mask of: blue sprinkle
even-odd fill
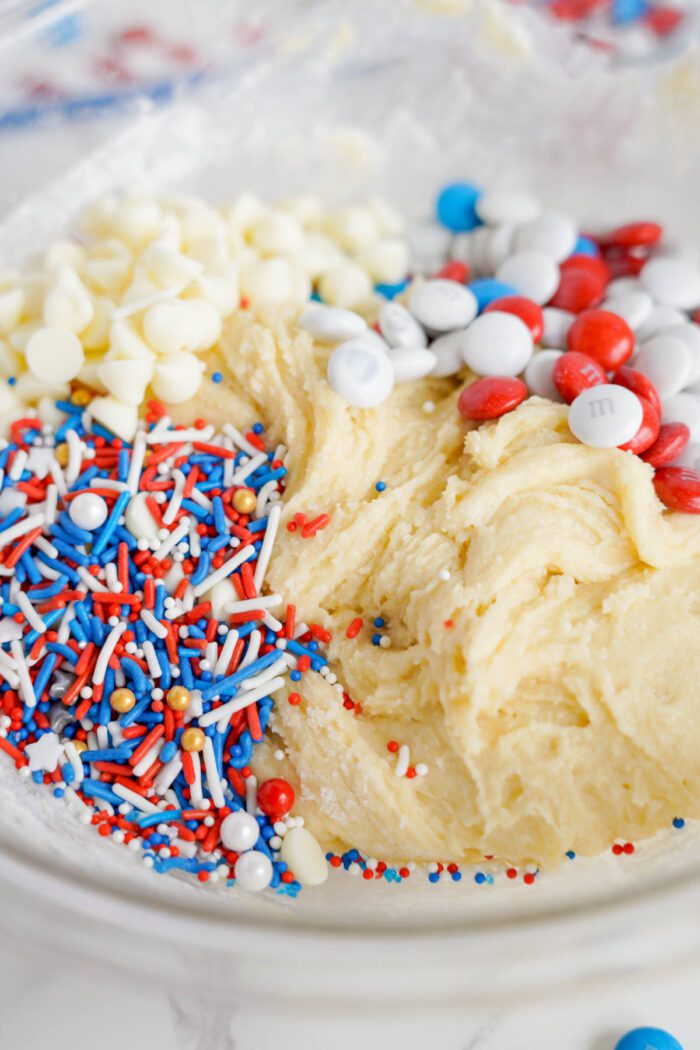
[[[384,626],[385,624],[385,620],[381,617],[376,617],[373,622],[375,627],[380,628]]]
[[[10,377],[6,380],[9,386],[13,386],[15,385],[17,381],[15,377]]]
[[[212,374],[211,378],[213,383],[218,384],[223,381],[223,376],[221,372],[216,371]]]
[[[372,644],[376,646],[379,646],[381,641],[382,635],[377,633],[375,633],[372,637]]]
[[[673,819],[673,827],[677,829],[682,829],[685,825],[685,819],[677,817]]]
[[[376,491],[381,492],[385,491],[386,487],[386,483],[383,481],[378,481],[375,486]]]
[[[440,876],[438,872],[433,872],[428,875],[428,879],[431,883],[435,883],[439,882]]]
[[[302,677],[302,673],[296,669],[290,672],[290,679],[295,682],[299,681]]]
[[[565,855],[569,860],[573,860],[577,857],[576,856],[575,852],[572,850],[568,850],[565,854]]]
[[[477,872],[474,877],[475,883],[480,885],[486,882],[486,878],[485,874],[481,872]]]
[[[261,435],[264,431],[264,427],[261,422],[257,422],[253,424],[251,430],[257,435]]]
[[[451,873],[451,877],[454,882],[459,882],[462,878],[462,874],[459,870]],[[483,876],[483,881],[487,881],[486,876]],[[478,881],[478,877],[474,879]]]
[[[439,193],[435,207],[436,217],[441,224],[454,232],[467,232],[482,224],[475,207],[481,194],[481,190],[468,183],[458,182],[445,186]]]

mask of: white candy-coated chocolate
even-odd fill
[[[662,401],[662,422],[667,423],[684,423],[690,429],[690,443],[700,443],[700,397],[690,392],[680,392]]]
[[[537,217],[520,225],[515,233],[514,244],[519,251],[540,251],[547,255],[556,263],[560,263],[572,253],[578,237],[576,226],[568,217],[557,213],[543,213]]]
[[[656,303],[680,310],[688,310],[700,305],[700,271],[697,266],[689,263],[682,259],[656,258],[646,263],[640,274],[640,282]]]
[[[313,305],[303,312],[299,320],[299,326],[309,332],[317,341],[332,344],[360,337],[367,331],[367,323],[360,315],[346,309],[321,305]]]
[[[476,298],[470,290],[455,281],[444,279],[433,279],[414,286],[409,295],[408,305],[411,312],[417,321],[425,328],[434,332],[446,332],[466,326],[475,318],[478,307]]]
[[[304,827],[295,826],[287,831],[283,838],[280,850],[281,859],[287,864],[297,880],[304,886],[319,886],[328,879],[328,864],[322,848],[315,837]]]
[[[435,366],[435,355],[428,349],[403,347],[390,351],[388,356],[394,371],[394,380],[397,385],[422,378],[430,374]]]
[[[490,225],[497,225],[503,223],[524,223],[534,219],[541,213],[541,207],[535,198],[525,191],[492,189],[484,191],[479,198],[476,204],[475,209],[482,221]]]
[[[541,305],[549,301],[557,289],[559,282],[559,268],[550,256],[541,251],[534,250],[517,252],[505,260],[496,270],[496,278],[514,287],[519,294]]]
[[[532,355],[533,345],[530,330],[520,318],[514,315],[498,311],[481,314],[466,330],[462,346],[465,363],[479,376],[517,376],[527,365]]]
[[[630,390],[615,384],[603,384],[583,391],[570,405],[568,415],[569,426],[572,432],[582,443],[599,448],[613,448],[629,442],[636,434],[642,422],[643,415],[640,401]]]
[[[465,363],[463,351],[464,339],[467,329],[458,329],[434,340],[429,347],[435,358],[436,362],[431,373],[434,377],[440,378],[454,375],[465,368]]]
[[[568,331],[575,318],[574,314],[556,307],[546,307],[542,310],[544,326],[540,341],[541,345],[546,348],[566,350],[567,346],[567,339]]]
[[[373,408],[385,401],[392,391],[394,383],[394,371],[388,356],[373,343],[357,339],[342,344],[335,349],[328,361],[327,375],[329,383],[333,390],[348,403],[359,408]]]
[[[427,347],[427,335],[422,327],[408,310],[400,303],[389,301],[382,304],[379,311],[378,322],[381,333],[389,346],[393,348],[408,347]]]
[[[552,376],[553,369],[556,362],[564,351],[551,349],[545,349],[533,354],[525,369],[523,378],[531,394],[561,403],[563,399],[557,389]]]
[[[26,348],[26,358],[28,367],[37,378],[51,384],[63,384],[75,378],[78,374],[84,361],[84,354],[81,342],[74,333],[57,327],[44,327],[35,332],[28,341]]]
[[[680,392],[689,381],[694,365],[693,355],[682,339],[669,333],[662,333],[645,342],[633,360],[633,366],[649,378],[654,385],[660,398],[664,400]]]

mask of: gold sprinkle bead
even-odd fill
[[[126,713],[132,710],[136,703],[136,697],[132,690],[125,688],[118,688],[113,691],[110,700],[110,704],[113,709],[119,713]]]
[[[85,388],[78,388],[71,394],[71,402],[77,406],[81,407],[85,407],[92,401],[92,394]]]
[[[244,488],[236,491],[233,497],[233,506],[236,511],[242,514],[249,514],[255,509],[256,503],[256,495],[252,490]]]
[[[72,742],[75,749],[78,755],[87,750],[87,743],[82,740],[73,740]]]
[[[191,727],[184,731],[181,738],[181,745],[184,750],[188,752],[199,752],[203,750],[205,739],[205,732],[199,728]]]
[[[183,711],[187,709],[191,700],[191,695],[188,689],[182,686],[175,686],[170,688],[167,694],[166,700],[168,707],[175,711]]]
[[[57,462],[59,466],[64,467],[67,465],[69,457],[69,452],[67,444],[63,443],[55,447],[54,454]]]

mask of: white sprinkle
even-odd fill
[[[211,738],[207,736],[204,741],[203,754],[208,789],[215,807],[219,808],[225,805],[225,800],[221,785],[221,781],[218,773],[214,749]]]
[[[175,483],[173,494],[162,517],[164,525],[169,525],[173,523],[180,508],[182,500],[184,487],[186,482],[185,476],[179,468],[172,471],[172,477]]]
[[[129,470],[127,477],[126,486],[129,492],[133,495],[137,494],[147,445],[146,438],[143,432],[139,431],[134,440]]]
[[[222,428],[223,432],[231,439],[238,448],[254,456],[260,451],[254,446],[230,423],[226,423]]]
[[[204,801],[202,794],[201,769],[201,764],[199,752],[191,752],[192,765],[194,780],[190,787],[190,803],[197,808],[208,808],[202,805]]]
[[[103,584],[90,574],[86,567],[80,565],[76,570],[81,580],[90,591],[97,592],[104,592],[108,590]]]
[[[73,786],[78,787],[84,778],[84,768],[81,760],[73,741],[68,740],[64,742],[64,751],[74,773]]]
[[[252,774],[245,779],[246,789],[246,811],[254,816],[257,809],[257,778]]]
[[[56,517],[58,490],[56,484],[49,484],[46,491],[46,500],[44,506],[44,511],[47,525],[51,525],[55,523]]]
[[[181,755],[177,754],[165,764],[156,776],[153,784],[154,790],[158,795],[163,796],[167,790],[177,777],[182,769]]]
[[[192,442],[208,442],[214,434],[215,429],[212,425],[199,430],[195,428],[180,430],[178,431],[166,429],[159,430],[156,428],[146,434],[146,440],[149,445],[160,444]]]
[[[250,633],[247,647],[238,670],[242,670],[256,660],[259,653],[262,639],[262,634],[260,630],[256,629]]]
[[[400,746],[397,757],[397,761],[395,769],[395,775],[398,777],[404,777],[409,767],[410,759],[410,748],[405,744]]]
[[[449,570],[445,569],[441,569],[438,575],[441,581],[446,582],[451,578],[451,574]]]
[[[203,594],[220,581],[227,578],[255,552],[254,547],[249,544],[240,549],[236,554],[192,589],[195,599]],[[264,541],[258,562],[259,567],[264,549]],[[257,572],[254,578],[256,587],[259,591]]]
[[[168,636],[168,630],[159,622],[151,611],[145,609],[141,611],[141,620],[156,637],[163,639]]]
[[[274,479],[262,486],[258,493],[256,501],[255,516],[257,519],[264,517],[265,510],[266,506],[272,495],[278,488],[278,481]]]
[[[279,525],[281,514],[281,507],[274,504],[269,513],[267,527],[261,548],[258,557],[257,564],[254,575],[254,584],[257,591],[260,591],[271,556]]]
[[[113,784],[110,789],[121,798],[130,803],[133,807],[146,813],[153,813],[158,812],[157,806],[136,792],[119,784]]]
[[[28,666],[21,642],[18,640],[13,640],[10,644],[11,653],[14,659],[17,673],[19,680],[19,689],[26,706],[32,708],[36,705],[36,697],[30,676]]]
[[[159,559],[163,558],[188,534],[189,528],[189,523],[182,522],[175,530],[167,536],[153,552],[154,556]]]
[[[223,705],[202,715],[199,719],[199,726],[204,728],[215,723],[227,723],[232,714],[249,706],[258,700],[282,689],[285,684],[285,679],[278,677],[270,680],[257,688],[251,689],[241,693]]]
[[[29,532],[35,528],[43,525],[45,521],[45,513],[38,513],[27,517],[6,529],[0,532],[0,548]]]
[[[418,763],[415,767],[415,771],[418,776],[423,777],[427,775],[429,771],[428,766],[424,763]]]
[[[232,485],[239,485],[251,474],[262,465],[267,462],[267,453],[263,452],[256,452],[247,463],[238,468],[233,475],[232,480]]]
[[[159,738],[155,743],[145,754],[137,764],[133,766],[133,775],[138,778],[144,774],[158,757],[165,742]]]
[[[28,452],[19,448],[15,454],[12,464],[8,472],[8,477],[13,481],[19,481],[27,463],[28,457]]]
[[[235,602],[227,603],[224,608],[227,615],[232,615],[236,613],[259,608],[263,609],[276,607],[284,603],[281,595],[277,594],[272,595],[260,596],[250,599],[246,599]]]
[[[35,631],[42,634],[47,630],[46,625],[34,608],[31,603],[25,592],[19,592],[16,597],[16,601],[27,620]]]
[[[120,622],[114,626],[105,640],[97,660],[93,677],[93,684],[96,685],[103,683],[105,675],[110,659],[123,632],[128,625],[124,622]]]

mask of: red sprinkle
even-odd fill
[[[363,619],[360,617],[355,617],[348,626],[346,630],[346,637],[349,639],[354,639],[359,633],[363,626]]]

